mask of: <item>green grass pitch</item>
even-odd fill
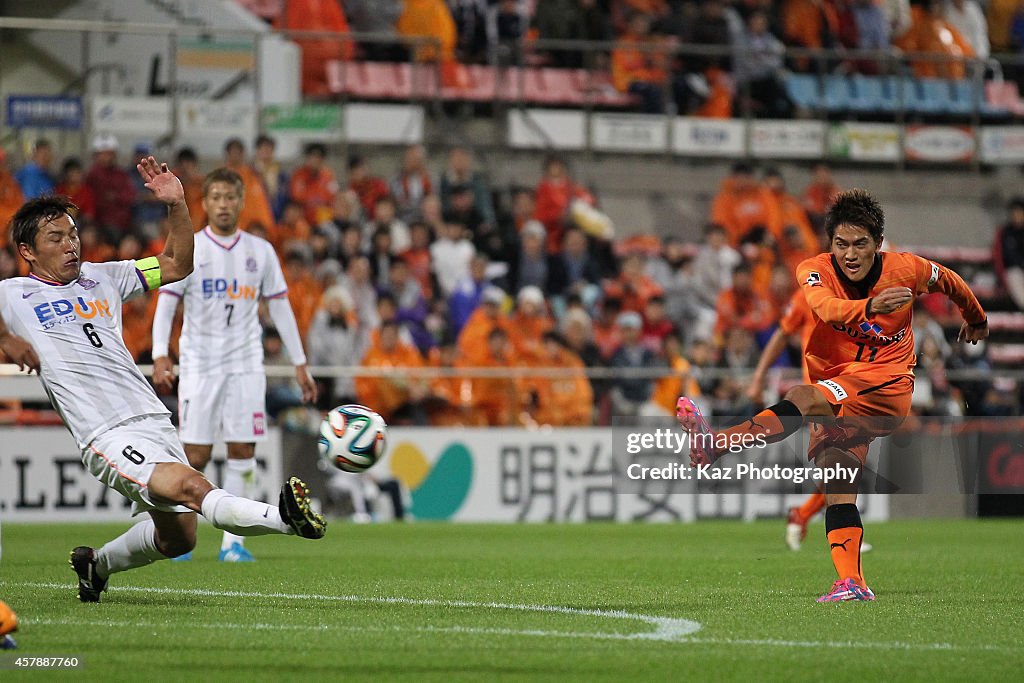
[[[360,526],[334,523],[323,542],[265,536],[248,542],[259,562],[243,566],[216,562],[219,533],[204,524],[192,563],[165,563],[114,576],[101,604],[79,604],[66,556],[75,544],[99,545],[126,528],[122,525],[4,525],[0,596],[18,612],[23,624],[17,635],[20,655],[77,655],[85,661],[82,671],[15,672],[0,669],[0,680],[409,680],[548,680],[552,681],[779,680],[864,681],[1020,680],[1024,666],[1024,612],[1021,589],[1024,567],[1024,524],[1020,521],[908,521],[869,525],[866,536],[876,549],[864,557],[865,576],[879,598],[875,603],[815,604],[834,579],[819,522],[800,553],[784,549],[782,522],[709,522],[668,525],[517,525],[391,524]]]

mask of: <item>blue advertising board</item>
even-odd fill
[[[12,95],[7,97],[6,110],[6,124],[13,128],[51,128],[76,130],[83,126],[83,105],[80,97],[58,96]]]

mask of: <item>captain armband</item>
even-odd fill
[[[137,271],[145,286],[147,291],[151,291],[159,288],[162,284],[161,277],[161,270],[159,260],[155,257],[147,257],[142,259],[136,260],[135,265]]]

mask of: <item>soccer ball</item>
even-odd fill
[[[342,471],[354,473],[362,472],[373,466],[384,453],[385,448],[387,425],[380,415],[366,406],[355,404],[347,404],[332,409],[326,416],[321,425],[318,445],[320,456]]]

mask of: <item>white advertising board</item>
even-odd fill
[[[126,521],[130,519],[130,503],[119,494],[105,487],[84,468],[77,446],[67,430],[61,427],[5,427],[0,430],[0,502],[0,521],[67,522]],[[262,500],[275,503],[282,479],[281,462],[281,435],[278,429],[270,429],[266,442],[258,444],[256,453]],[[223,443],[214,448],[213,459],[205,472],[215,483],[220,481],[226,455]]]
[[[508,145],[513,148],[538,149],[557,149],[568,150],[583,149],[585,145],[586,115],[581,111],[550,110],[544,109],[511,109],[508,115]]]
[[[750,134],[750,148],[753,156],[763,158],[787,158],[802,159],[821,158],[824,149],[825,137],[825,123],[818,121],[794,121],[756,120],[751,123]]]
[[[91,125],[94,132],[105,132],[120,136],[147,136],[154,140],[170,132],[172,108],[170,97],[116,97],[96,96],[91,99]]]
[[[676,118],[673,123],[672,149],[677,154],[699,156],[724,157],[740,157],[744,156],[745,124],[740,121],[686,117],[688,118]]]
[[[667,119],[663,116],[658,116],[639,114],[612,114],[601,113],[592,115],[590,137],[594,150],[639,153],[664,153],[668,147],[668,130]]]
[[[612,428],[566,428],[553,430],[392,428],[389,433],[389,449],[384,459],[374,467],[375,476],[395,476],[410,492],[414,518],[476,522],[584,522],[588,521],[649,522],[690,521],[703,518],[751,519],[782,516],[790,505],[800,504],[804,495],[768,491],[759,483],[751,483],[749,488],[730,488],[704,494],[693,481],[674,482],[672,492],[657,484],[647,491],[619,492],[615,486]],[[870,494],[861,501],[866,519],[888,519],[888,498]]]
[[[892,124],[876,123],[844,123],[832,124],[828,136],[828,151],[830,156],[853,161],[876,162],[895,162],[900,160],[901,153],[900,136],[900,127]]]
[[[401,145],[421,143],[423,139],[424,114],[422,106],[412,105],[350,104],[343,109],[343,126],[345,138],[352,143],[375,143]]]
[[[1024,163],[1024,126],[999,126],[981,128],[981,162],[989,164],[1019,164]]]

